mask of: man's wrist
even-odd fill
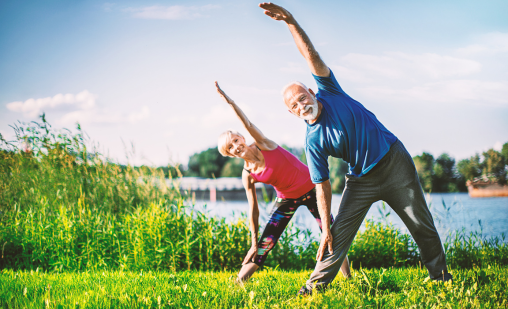
[[[291,16],[284,20],[287,23],[285,24],[292,25],[297,25],[297,22],[295,18],[291,15]]]

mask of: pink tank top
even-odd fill
[[[250,174],[256,181],[271,185],[274,187],[277,193],[277,197],[282,198],[296,199],[300,197],[311,190],[315,187],[310,178],[308,167],[299,160],[292,154],[279,146],[277,148],[271,151],[265,151],[261,150],[265,160],[265,169],[259,173],[252,173]]]

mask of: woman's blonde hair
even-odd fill
[[[228,147],[232,140],[231,135],[234,134],[242,137],[244,136],[237,131],[231,129],[224,132],[219,136],[218,141],[218,150],[222,156],[235,157],[230,154]]]

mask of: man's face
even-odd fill
[[[308,121],[312,121],[316,119],[318,114],[318,103],[312,90],[306,88],[296,84],[291,86],[285,91],[284,96],[284,101],[289,111],[293,114],[300,118]]]

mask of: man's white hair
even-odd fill
[[[305,86],[302,82],[296,81],[292,81],[294,82],[291,82],[285,86],[283,87],[282,91],[282,95],[284,96],[287,89],[295,85],[301,86],[302,87],[306,90],[310,89],[309,88]]]

